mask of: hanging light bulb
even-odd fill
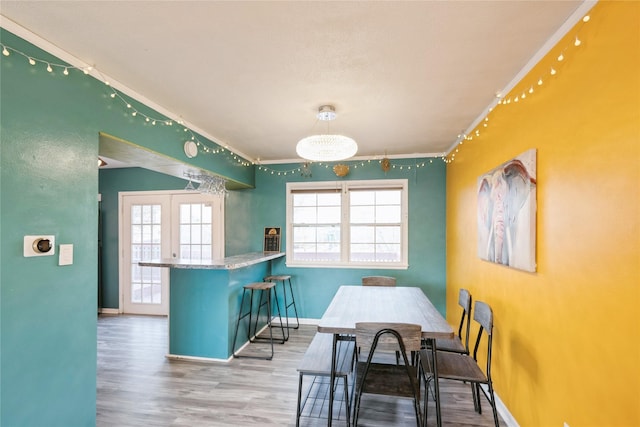
[[[2,54],[5,56],[9,56],[10,54],[9,50],[5,47],[3,46]]]
[[[69,74],[68,68],[66,67],[65,66],[63,73],[64,75],[68,76]]]
[[[553,68],[551,68],[550,74],[553,75],[554,75],[558,72]]]
[[[578,47],[579,46],[581,45],[581,42],[577,36],[576,37],[574,42],[574,46]]]
[[[557,58],[557,59],[559,62],[564,60],[564,56],[562,52]]]
[[[34,66],[36,63],[36,61],[32,58],[30,56],[28,60],[30,65]]]
[[[53,70],[50,64],[48,63],[47,62],[47,66],[46,70],[51,73]]]

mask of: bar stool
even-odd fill
[[[273,290],[274,296],[276,296],[276,305],[282,333],[282,340],[277,340],[278,343],[282,344],[286,341],[284,329],[281,316],[280,307],[275,291],[275,287],[276,283],[267,281],[247,284],[243,287],[243,291],[232,348],[233,356],[237,358],[243,357],[270,360],[273,358],[274,352],[273,344],[274,340],[272,328],[271,291]],[[242,355],[236,354],[236,342],[239,329],[240,321],[248,315],[249,321],[247,331],[247,337],[250,343],[258,341],[268,341],[271,346],[271,355],[266,357],[262,356],[246,355]],[[262,306],[267,307],[267,326],[269,330],[269,337],[257,337],[258,320]],[[253,297],[254,291],[260,291],[258,305],[255,316],[256,316],[255,323],[253,330],[253,339],[251,327],[253,312]],[[242,313],[244,303],[245,295],[249,290],[249,312]],[[266,298],[263,298],[266,294]]]
[[[286,341],[289,337],[289,328],[295,329],[299,329],[299,322],[297,310],[295,302],[295,298],[293,293],[290,275],[270,275],[263,280],[266,282],[282,282],[282,286],[284,299],[284,306],[286,321],[286,326],[287,330]],[[289,326],[289,308],[293,307],[296,319],[296,326]],[[286,284],[287,280],[289,285],[289,291],[291,298],[290,302],[287,301],[287,289]]]

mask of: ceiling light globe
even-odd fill
[[[312,135],[299,141],[296,147],[297,154],[304,159],[315,161],[335,161],[344,160],[354,156],[357,152],[358,148],[357,143],[351,138],[341,135]]]

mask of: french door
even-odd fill
[[[189,192],[180,193],[154,192],[152,193],[120,193],[120,242],[121,250],[120,277],[120,297],[122,312],[132,314],[168,315],[168,303],[169,270],[166,268],[138,266],[138,262],[171,258],[198,259],[220,258],[224,256],[224,226],[223,201],[222,197]]]

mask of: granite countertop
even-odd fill
[[[141,266],[163,267],[187,269],[210,269],[231,270],[241,268],[262,262],[279,258],[284,256],[285,252],[252,252],[223,258],[221,259],[198,260],[182,259],[178,258],[174,259],[164,259],[148,261],[144,261],[137,263]]]

